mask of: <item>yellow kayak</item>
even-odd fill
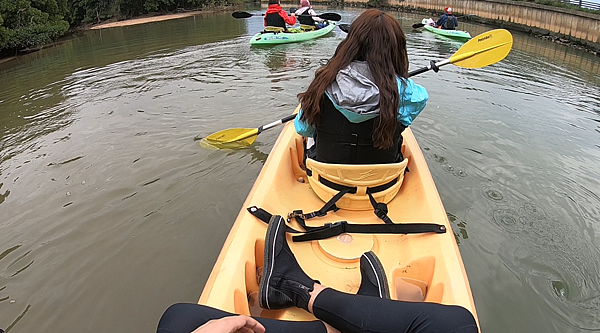
[[[468,280],[454,235],[425,160],[411,131],[408,127],[403,133],[404,139],[403,154],[408,160],[408,169],[398,193],[387,203],[391,220],[398,224],[409,223],[438,224],[446,227],[446,233],[396,234],[380,234],[344,233],[335,237],[304,242],[292,242],[292,234],[288,234],[288,241],[303,270],[312,278],[320,280],[323,285],[348,293],[356,293],[360,283],[359,258],[362,253],[373,250],[379,258],[385,269],[392,299],[414,301],[421,301],[461,306],[469,310],[477,318]],[[260,207],[271,213],[284,216],[298,208],[310,213],[324,206],[324,201],[313,191],[302,166],[303,154],[302,138],[296,133],[293,124],[288,123],[284,128],[246,200],[232,228],[202,293],[198,303],[234,313],[288,320],[315,320],[311,314],[301,309],[265,310],[259,308],[257,298],[263,263],[264,237],[268,226],[249,212],[247,208],[253,206]],[[371,210],[350,210],[342,208],[325,216],[306,220],[306,225],[317,226],[339,221],[347,221],[352,224],[384,224]],[[303,229],[292,219],[288,226],[298,230]]]

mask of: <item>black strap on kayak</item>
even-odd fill
[[[300,234],[292,237],[294,242],[299,242],[326,239],[345,233],[378,234],[408,234],[431,233],[445,233],[446,229],[444,225],[429,223],[377,224],[351,224],[346,221],[337,221],[339,222],[329,223],[319,227],[312,227],[300,224],[306,231],[304,232],[296,230],[286,225],[286,232]],[[253,215],[265,223],[268,223],[273,215],[260,207],[252,206],[246,209]]]
[[[334,204],[338,201],[347,193],[355,194],[358,189],[355,187],[350,187],[333,182],[324,178],[319,175],[319,182],[339,192],[333,197],[322,207],[318,210],[310,213],[305,213],[301,210],[295,210],[288,214],[288,223],[291,218],[295,218],[298,223],[306,229],[306,225],[304,220],[324,216],[330,211],[337,211],[339,208]],[[369,197],[370,202],[374,210],[375,215],[385,222],[387,224],[394,224],[387,214],[388,210],[387,204],[377,202],[371,194],[381,192],[391,187],[397,183],[398,179],[394,178],[393,180],[385,184],[373,187],[368,187],[366,192]],[[307,172],[310,177],[311,172],[307,169]]]

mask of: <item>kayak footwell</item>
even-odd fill
[[[357,292],[360,284],[359,258],[362,253],[372,251],[377,255],[385,269],[392,299],[460,305],[468,309],[476,316],[475,308],[466,274],[451,227],[421,151],[409,127],[404,132],[403,154],[408,160],[408,170],[398,194],[388,204],[388,216],[396,223],[437,223],[445,226],[448,232],[440,234],[429,233],[404,235],[392,234],[344,234],[324,240],[305,242],[292,242],[292,235],[288,233],[287,240],[301,267],[310,277],[321,281],[323,285],[352,294]],[[318,210],[325,203],[312,191],[303,167],[303,149],[302,138],[296,134],[292,124],[286,124],[246,200],[229,234],[200,298],[199,303],[231,312],[268,318],[292,320],[315,320],[312,315],[303,310],[295,308],[274,311],[260,309],[257,301],[260,278],[262,274],[264,242],[267,225],[249,213],[246,208],[253,206],[261,207],[270,213],[285,216],[297,208],[307,212]],[[340,209],[325,216],[307,220],[307,225],[316,226],[341,221],[356,224],[377,224],[383,222],[374,215],[373,210],[355,211]],[[297,231],[303,229],[293,220],[289,225]]]
[[[435,258],[431,256],[425,256],[419,259],[409,262],[387,274],[393,278],[388,280],[390,285],[390,291],[392,299],[407,301],[423,301],[441,303],[443,299],[444,283],[438,283],[431,285],[435,268]],[[233,300],[233,308],[235,313],[255,316],[264,318],[294,320],[316,320],[311,314],[301,309],[293,308],[282,310],[267,310],[260,308],[258,301],[258,291],[264,263],[264,240],[257,240],[254,247],[254,260],[246,261],[243,270],[244,283],[247,290],[235,289]],[[361,251],[358,258],[345,259],[331,257],[321,245],[322,240],[309,245],[313,253],[333,266],[328,272],[326,279],[324,274],[317,275],[323,284],[329,286],[338,274],[350,272],[355,278],[343,280],[344,288],[334,288],[354,295],[358,290],[360,283],[359,258],[365,251]],[[378,239],[377,244],[373,242],[370,250],[377,252],[381,251],[381,246],[393,246],[398,244],[389,239]],[[349,245],[338,239],[347,237],[348,233],[329,240],[329,244],[337,242],[352,249],[356,244]],[[366,235],[374,242],[376,237],[370,235]],[[382,238],[391,238],[395,236],[386,235]],[[291,240],[288,236],[288,241],[291,245]],[[358,249],[354,248],[356,254]]]

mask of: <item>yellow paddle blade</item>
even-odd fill
[[[487,66],[497,62],[505,58],[511,50],[513,41],[511,33],[504,29],[496,29],[481,34],[474,37],[462,46],[449,60],[454,65],[465,68],[479,68]]]
[[[249,147],[253,143],[249,143],[245,140],[229,142],[223,142],[207,140],[208,139],[204,138],[199,140],[199,144],[202,148],[210,150],[229,149],[237,149]],[[256,136],[253,137],[256,138]]]
[[[248,142],[248,144],[252,144],[256,139],[257,134],[258,136],[258,129],[256,128],[252,129],[248,128],[234,128],[220,131],[212,134],[206,137],[206,140],[215,142],[226,143],[243,140]]]
[[[204,148],[209,149],[233,149],[246,147],[252,145],[256,140],[258,133],[258,128],[251,129],[249,128],[234,128],[220,131],[212,134],[200,140],[199,145]]]

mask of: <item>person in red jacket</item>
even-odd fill
[[[287,31],[286,23],[293,26],[296,22],[296,16],[293,12],[290,17],[282,8],[280,5],[280,0],[269,0],[269,5],[266,13],[264,17],[264,24],[266,28],[267,26],[274,27],[279,27],[284,29]]]

